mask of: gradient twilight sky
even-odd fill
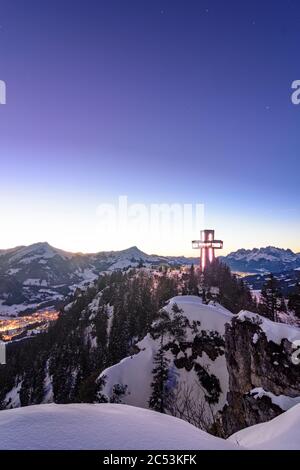
[[[179,244],[163,242],[146,235],[123,233],[107,236],[98,227],[97,208],[100,203],[116,201],[119,195],[127,195],[130,203],[203,203],[205,207],[205,226],[216,228],[216,236],[224,240],[224,253],[243,247],[274,245],[300,251],[300,107],[291,103],[291,83],[300,78],[299,55],[300,33],[300,2],[296,0],[25,0],[0,0],[0,78],[7,84],[7,105],[0,105],[0,157],[1,161],[0,212],[1,219],[0,248],[46,240],[55,246],[72,251],[95,251],[125,248],[134,244],[148,253],[192,255],[190,239],[198,237],[198,229]]]

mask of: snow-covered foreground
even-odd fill
[[[300,450],[300,403],[279,416],[268,422],[255,425],[240,431],[231,436],[227,441],[231,442],[250,449],[268,450],[272,449],[277,450]]]
[[[48,404],[1,411],[0,416],[0,450],[144,450],[236,450],[248,449],[252,450],[269,449],[277,450],[290,449],[300,450],[300,404],[293,407],[281,415],[270,421],[247,428],[236,433],[226,440],[215,437],[203,431],[180,419],[152,411],[126,405],[116,404],[74,404],[64,405]]]
[[[0,450],[7,450],[128,450],[136,450],[140,449],[151,450],[178,450],[182,449],[191,450],[212,450],[219,449],[226,450],[238,448],[235,444],[212,436],[182,420],[152,411],[124,405],[112,404],[75,404],[65,405],[47,404],[9,410],[0,411]]]

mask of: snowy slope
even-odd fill
[[[134,450],[140,449],[153,450],[165,449],[174,450],[186,449],[209,450],[221,449],[226,450],[235,448],[234,444],[212,436],[179,419],[151,411],[123,405],[103,404],[94,405],[90,404],[52,405],[38,405],[17,409],[0,411],[0,450],[7,450],[103,450],[107,449]]]
[[[227,441],[232,443],[236,443],[247,448],[251,449],[270,450],[268,449],[285,450],[300,450],[300,403],[279,416],[268,422],[249,427],[238,432],[231,436]]]
[[[137,345],[141,351],[133,356],[124,359],[119,363],[105,370],[101,375],[106,377],[106,383],[102,392],[111,398],[115,384],[127,385],[127,393],[122,399],[122,403],[147,408],[149,399],[151,395],[151,388],[153,364],[153,358],[159,347],[159,340],[154,340],[149,334]],[[172,306],[176,303],[179,308],[183,310],[185,316],[189,321],[191,325],[193,321],[200,321],[199,334],[203,331],[208,334],[217,333],[223,340],[225,331],[225,324],[231,320],[232,314],[220,305],[204,305],[199,297],[193,296],[178,296],[170,300],[166,309],[172,316]],[[228,373],[224,354],[216,354],[216,358],[211,359],[205,351],[196,358],[195,362],[200,365],[212,375],[216,376],[220,383],[221,391],[218,401],[211,406],[214,411],[222,409],[225,404],[228,390]],[[172,352],[168,351],[167,356],[171,362],[171,378],[175,383],[187,385],[193,388],[193,394],[207,406],[207,418],[211,418],[211,411],[205,399],[207,392],[200,384],[194,366],[189,371],[184,367],[178,368],[174,363],[175,357]],[[188,326],[186,342],[193,342],[196,335]],[[184,352],[180,352],[177,357],[192,358],[191,346]]]

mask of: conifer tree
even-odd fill
[[[273,321],[278,321],[277,315],[281,308],[282,304],[282,293],[279,286],[278,282],[272,273],[269,278],[262,287],[259,308],[259,313],[264,316],[265,316]]]
[[[160,347],[154,358],[153,380],[151,384],[152,390],[152,394],[149,401],[149,407],[164,414],[171,393],[171,389],[168,385],[169,371],[170,360],[165,356],[168,349],[168,344],[164,344],[167,336],[179,342],[184,341],[186,336],[186,328],[188,324],[188,320],[183,314],[183,309],[182,311],[175,302],[172,307],[172,314],[170,315],[166,310],[162,310],[159,315],[159,318],[153,326],[151,330],[152,336],[157,339],[160,338]]]
[[[288,306],[290,310],[294,311],[295,315],[300,318],[300,283],[298,283],[295,287],[295,289],[290,293],[289,298]]]
[[[195,271],[194,265],[192,264],[189,272],[188,289],[188,294],[190,295],[194,295],[198,296],[199,294],[199,290],[198,283],[199,285],[198,278],[198,277]]]
[[[165,413],[166,408],[166,404],[168,396],[168,377],[169,365],[170,361],[165,356],[166,352],[163,346],[162,341],[160,347],[154,358],[154,364],[155,366],[152,371],[153,375],[153,381],[151,384],[152,389],[152,393],[149,402],[149,407],[153,409],[158,412]]]

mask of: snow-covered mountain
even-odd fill
[[[175,315],[173,308],[175,304],[180,309],[187,321],[186,336],[178,341],[171,330],[164,338],[164,348],[169,367],[168,382],[177,403],[184,403],[187,396],[202,408],[201,419],[207,430],[219,420],[226,436],[241,428],[271,419],[300,402],[300,381],[298,367],[292,362],[293,342],[300,340],[300,332],[298,328],[283,324],[275,323],[254,313],[242,311],[236,316],[219,305],[204,305],[199,297],[189,296],[180,296],[171,299],[166,309],[171,317]],[[109,399],[113,399],[116,389],[125,391],[121,398],[122,403],[147,408],[152,393],[153,373],[156,355],[161,345],[161,339],[148,334],[138,345],[139,352],[102,372],[101,377],[105,379],[105,385],[102,391]]]
[[[239,272],[253,273],[274,272],[272,273],[295,269],[300,267],[300,254],[295,253],[289,249],[283,249],[270,246],[265,248],[255,248],[251,250],[241,249],[226,256],[219,258],[223,261],[230,267],[232,271]]]
[[[102,271],[110,271],[143,265],[147,266],[192,264],[193,260],[183,257],[165,257],[147,254],[135,247],[120,251],[102,252],[92,254],[70,253],[53,247],[46,242],[4,250],[0,250],[0,315],[13,315],[33,311],[39,308],[56,305],[78,286],[93,281]]]
[[[225,450],[237,448],[235,444],[210,435],[203,431],[182,420],[152,411],[118,404],[79,404],[59,405],[52,404],[32,406],[18,409],[0,411],[0,450],[122,450],[214,450],[218,449]]]
[[[74,255],[52,247],[48,243],[44,242],[31,245],[27,247],[19,247],[9,250],[2,250],[0,253],[0,314],[5,315],[12,315],[28,311],[34,310],[40,306],[48,306],[60,301],[70,292],[70,287],[74,284],[79,283],[84,279],[86,263],[79,255]]]

